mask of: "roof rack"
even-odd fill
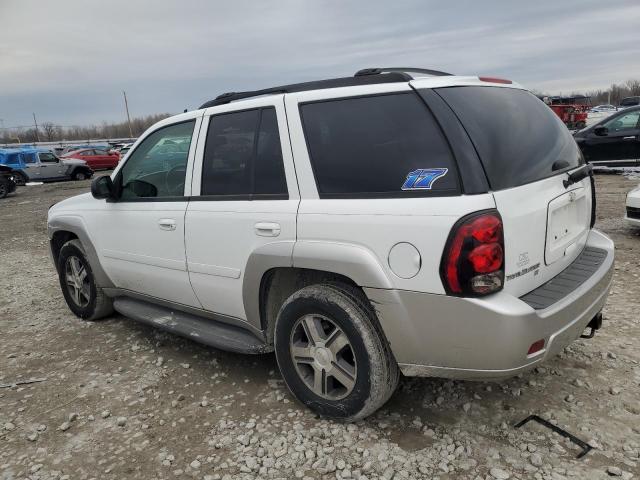
[[[278,86],[260,90],[240,92],[230,92],[224,93],[209,101],[200,106],[200,109],[226,104],[238,100],[255,97],[274,94],[299,92],[303,91],[333,88],[388,83],[393,83],[408,82],[414,78],[406,72],[412,72],[426,74],[436,76],[452,75],[451,74],[434,70],[415,68],[368,68],[357,72],[353,77],[345,77]]]
[[[429,69],[409,67],[387,67],[383,68],[368,68],[357,71],[354,76],[359,77],[357,76],[379,75],[377,74],[399,72],[408,75],[408,72],[411,72],[429,75],[432,76],[452,76],[453,74],[441,71]],[[414,77],[409,77],[412,79]]]

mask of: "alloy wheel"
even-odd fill
[[[86,307],[90,301],[90,284],[87,269],[82,260],[77,257],[72,255],[67,258],[65,268],[65,277],[68,291],[74,303],[81,308]]]
[[[349,395],[355,386],[357,377],[357,367],[353,347],[344,331],[337,326],[334,322],[325,316],[317,314],[308,314],[297,320],[293,327],[290,339],[290,353],[297,372],[306,385],[317,395],[323,398],[331,400],[339,400]]]

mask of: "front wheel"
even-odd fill
[[[87,175],[85,172],[81,171],[76,171],[73,175],[74,180],[78,181],[85,180],[89,177]]]
[[[321,284],[306,287],[296,292],[287,299],[281,308],[276,321],[274,339],[276,356],[284,381],[297,399],[320,415],[347,421],[357,421],[373,413],[385,403],[395,391],[399,377],[398,367],[379,326],[375,313],[361,291],[347,285]]]
[[[63,295],[70,310],[77,316],[85,320],[96,320],[108,315],[113,312],[111,299],[106,296],[101,288],[96,285],[94,275],[82,245],[79,240],[75,239],[63,244],[58,259],[58,268],[59,280]]]

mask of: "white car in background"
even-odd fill
[[[630,225],[640,227],[640,184],[636,187],[627,194],[626,203],[626,212],[625,219]]]

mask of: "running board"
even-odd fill
[[[184,337],[212,347],[231,352],[247,354],[259,354],[271,351],[270,347],[247,330],[235,326],[157,305],[147,302],[126,297],[119,297],[113,300],[113,308],[122,315],[132,319]]]

